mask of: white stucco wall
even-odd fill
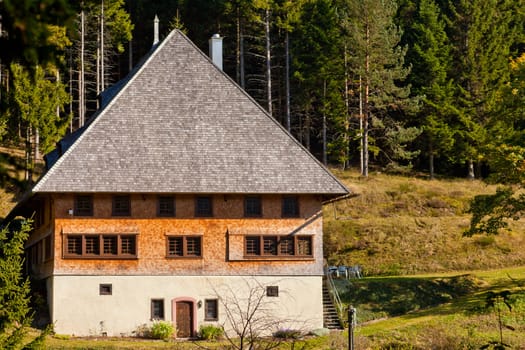
[[[172,310],[172,300],[178,298],[187,298],[197,301],[202,301],[202,307],[196,308],[196,332],[202,323],[219,323],[229,330],[224,304],[229,305],[245,303],[249,291],[256,291],[267,286],[279,286],[279,297],[264,297],[260,312],[271,319],[272,331],[282,328],[299,329],[305,331],[323,327],[322,284],[322,276],[268,276],[255,278],[248,276],[77,276],[51,276],[48,281],[48,287],[51,318],[55,324],[55,331],[59,334],[68,334],[77,336],[100,335],[104,332],[109,336],[132,335],[139,325],[151,323],[151,299],[164,299],[165,313],[165,320],[173,323]],[[218,322],[204,322],[204,300],[220,297]],[[99,295],[99,284],[112,284],[112,295]]]

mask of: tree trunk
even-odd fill
[[[370,58],[367,52],[365,59],[365,75],[364,98],[363,131],[363,163],[362,176],[368,177],[369,158],[368,149],[368,142],[369,120],[369,97],[370,75],[370,61],[369,63]],[[367,24],[366,33],[366,44],[368,48],[370,45],[370,35],[368,26]]]
[[[270,11],[268,6],[265,11],[265,25],[266,47],[266,68],[267,90],[267,109],[269,114],[272,115],[272,95],[271,72],[271,53],[270,30]]]
[[[104,57],[105,53],[104,46],[104,0],[101,0],[101,9],[100,30],[100,76],[101,90],[99,91],[104,91],[105,87],[105,74]]]
[[[344,97],[345,105],[345,114],[344,129],[345,133],[343,137],[344,147],[344,155],[343,170],[349,168],[349,146],[350,134],[349,136],[350,130],[350,112],[349,105],[350,107],[349,95],[349,91],[348,87],[349,85],[348,70],[348,66],[347,47],[345,43],[344,52],[344,58],[345,80],[345,99]]]
[[[323,164],[327,166],[327,134],[326,115],[326,111],[324,107],[323,108],[322,115],[323,119],[322,132],[322,138]],[[324,80],[323,89],[323,104],[325,103],[326,95],[326,79]]]
[[[471,159],[469,159],[468,162],[468,179],[473,180],[475,179],[474,164],[473,160]]]
[[[84,59],[84,55],[85,47],[84,49],[85,41],[84,43],[85,37],[85,33],[84,12],[82,9],[81,14],[81,36],[80,55],[80,59],[79,82],[79,123],[78,127],[80,128],[84,125],[85,109],[85,89],[84,72],[85,66]]]
[[[286,78],[285,76],[286,92],[286,125],[288,132],[291,132],[291,125],[290,102],[290,61],[289,38],[289,33],[290,32],[286,31],[285,36],[285,70]]]
[[[434,155],[432,147],[430,145],[429,161],[429,165],[430,179],[434,179],[435,178],[434,169]]]

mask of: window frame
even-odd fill
[[[213,197],[211,196],[196,196],[195,199],[195,205],[194,216],[204,218],[209,217],[213,217]],[[200,200],[201,202],[203,200],[207,200],[209,205],[209,209],[207,210],[203,210],[203,209],[199,204]]]
[[[175,196],[174,196],[161,195],[157,197],[157,217],[175,217],[176,215],[176,205]],[[167,207],[169,208],[165,208],[165,205],[169,206]]]
[[[257,218],[262,217],[263,209],[261,196],[249,195],[250,196],[245,196],[244,201],[244,217],[251,218]]]
[[[219,319],[219,303],[218,299],[214,298],[216,299],[205,299],[204,304],[204,320],[207,321],[218,321]],[[210,307],[213,303],[215,305],[214,306],[211,310],[212,316],[210,317],[209,315],[210,311]]]
[[[266,289],[266,296],[269,297],[279,297],[279,286],[267,286]]]
[[[297,196],[283,196],[282,198],[281,217],[284,218],[296,218],[300,217],[300,204],[299,197]]]
[[[245,235],[243,245],[244,255],[244,259],[314,259],[314,242],[313,235],[285,235]],[[267,248],[270,242],[275,242],[275,250],[271,250]],[[287,250],[283,251],[282,248],[281,242],[286,242]],[[300,242],[306,242],[302,244],[307,244],[307,248],[303,247],[299,248]],[[293,243],[293,253],[289,249],[291,239]],[[308,249],[310,254],[301,254],[306,249]]]
[[[63,239],[63,259],[137,259],[138,255],[138,234],[134,233],[111,233],[83,234],[74,233],[70,234],[64,234]],[[110,238],[115,239],[116,249],[116,253],[106,253],[106,238]],[[132,253],[124,252],[125,246],[125,240],[132,239]],[[87,242],[91,242],[97,245],[96,252],[88,252]],[[70,243],[75,241],[75,253],[70,251]]]
[[[155,298],[157,299],[151,299],[150,302],[150,312],[151,320],[165,320],[165,314],[166,316],[165,309],[165,303],[164,299],[160,298]],[[156,306],[160,306],[161,315],[156,315]]]
[[[108,283],[103,283],[99,284],[99,295],[112,295],[112,284]]]
[[[80,217],[90,217],[94,215],[94,204],[93,195],[87,194],[76,194],[74,200],[73,215]]]
[[[203,255],[203,235],[166,235],[166,257],[170,259],[202,259]],[[170,248],[170,242],[175,240],[181,240],[182,249],[181,254],[171,254],[172,250]],[[198,248],[199,254],[189,254],[188,243],[198,239]]]
[[[131,199],[130,195],[125,194],[123,195],[113,195],[112,200],[112,216],[117,217],[126,217],[131,216]]]

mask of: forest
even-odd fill
[[[355,167],[366,177],[370,169],[400,172],[419,171],[433,177],[438,175],[477,178],[496,178],[498,182],[517,182],[525,154],[525,2],[510,0],[135,0],[44,0],[2,0],[0,7],[0,144],[22,148],[26,155],[26,179],[30,179],[36,162],[53,149],[59,139],[86,124],[99,106],[99,95],[127,74],[153,46],[154,20],[158,17],[160,41],[174,28],[181,30],[204,52],[208,53],[208,39],[217,32],[224,38],[224,71],[322,162],[344,169]]]

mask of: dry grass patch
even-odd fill
[[[525,264],[525,250],[521,249],[524,243],[525,221],[511,222],[511,230],[494,237],[481,236],[463,237],[463,233],[469,226],[470,217],[467,213],[469,202],[475,195],[495,192],[496,186],[490,186],[478,181],[455,179],[447,180],[427,180],[422,178],[380,174],[373,174],[366,178],[359,177],[357,173],[348,171],[344,172],[336,170],[335,174],[358,196],[333,203],[325,206],[325,254],[330,265],[362,265],[367,275],[397,275],[456,270],[485,269]]]

